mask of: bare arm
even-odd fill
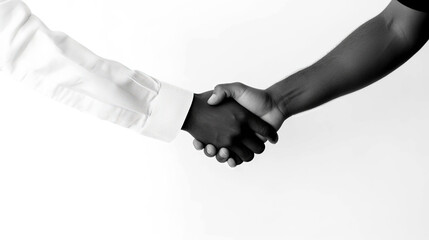
[[[300,112],[316,107],[331,100],[365,87],[386,76],[408,60],[426,43],[429,37],[429,18],[428,14],[411,9],[401,4],[397,0],[393,0],[384,11],[358,28],[327,55],[311,66],[291,76],[267,89],[267,91],[273,98],[281,112],[285,115],[285,119]]]
[[[358,28],[329,53],[314,64],[277,83],[265,90],[255,89],[240,83],[224,84],[218,85],[215,89],[213,97],[209,103],[213,105],[219,104],[226,97],[232,97],[239,103],[278,129],[287,118],[298,113],[314,108],[331,100],[363,88],[386,76],[408,60],[426,43],[429,37],[429,17],[427,13],[417,11],[403,5],[396,0],[393,0],[381,13]],[[194,144],[197,150],[205,147],[208,156],[213,156],[218,152],[211,144],[207,146],[196,140]],[[227,149],[221,149],[224,153],[216,155],[220,159],[227,159],[229,155]],[[229,159],[228,162],[231,166],[235,166],[234,160]]]

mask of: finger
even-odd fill
[[[257,154],[262,154],[265,149],[265,145],[263,141],[258,138],[255,134],[250,134],[250,135],[245,137],[242,141],[243,145],[245,146],[253,152]]]
[[[260,139],[265,143],[267,142],[267,138],[264,137],[257,133],[256,132],[256,136]]]
[[[210,105],[216,105],[220,103],[224,100],[226,96],[225,92],[217,91],[219,92],[213,92],[213,93],[210,97],[207,102]]]
[[[236,166],[238,166],[242,164],[243,162],[243,160],[236,156],[234,159]]]
[[[256,133],[262,136],[267,138],[271,143],[277,143],[278,139],[278,135],[276,129],[269,124],[263,120],[257,117],[252,117],[254,118],[250,118],[249,123],[249,127]]]
[[[220,163],[224,163],[228,160],[230,153],[229,155],[229,150],[226,148],[221,148],[216,156],[216,158]]]
[[[250,162],[254,157],[254,153],[248,148],[244,145],[242,144],[238,144],[230,147],[229,146],[230,150],[234,153],[234,158],[237,165],[241,164],[243,161],[246,162]]]
[[[205,146],[203,143],[195,139],[193,141],[194,148],[197,150],[203,150]]]
[[[210,144],[209,144],[205,147],[204,152],[207,157],[214,157],[216,155],[217,151],[216,147],[214,145]]]
[[[227,162],[228,164],[231,168],[235,168],[237,166],[234,159],[233,158],[229,158]]]
[[[217,85],[214,90],[212,95],[208,100],[208,104],[211,105],[216,105],[223,101],[226,97],[231,97],[235,99],[240,97],[244,92],[246,88],[246,86],[240,83],[233,83],[229,84],[225,84]]]
[[[243,162],[243,160],[234,153],[232,152],[230,152],[231,157],[228,159],[228,163],[231,167],[231,165],[234,167],[241,165]]]

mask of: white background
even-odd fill
[[[428,70],[429,50],[427,46],[399,70],[368,88],[288,120],[280,132],[280,141],[250,163],[231,169],[193,150],[191,137],[183,131],[171,145],[150,139],[110,123],[102,121],[55,102],[0,74],[0,239],[91,239],[272,239],[429,239],[429,233],[429,150]],[[327,1],[309,0],[151,0],[134,1],[130,0],[26,0],[32,11],[52,29],[63,31],[99,55],[120,62],[165,81],[196,92],[209,90],[219,83],[240,81],[259,88],[265,88],[320,58],[363,22],[376,15],[388,4],[388,0],[331,0]]]

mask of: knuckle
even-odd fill
[[[240,125],[239,125],[233,129],[232,132],[232,137],[235,138],[240,138],[241,136],[243,131],[243,127]]]
[[[244,86],[244,84],[240,82],[235,82],[230,85],[240,86],[238,87]]]
[[[214,91],[216,91],[217,92],[222,90],[223,86],[221,85],[217,85],[216,87],[215,85]]]
[[[241,123],[237,122],[235,122],[229,126],[228,131],[224,136],[230,138],[236,138],[240,136],[243,128]]]
[[[247,119],[247,115],[246,112],[242,111],[237,111],[234,115],[236,121],[240,122],[240,123]]]
[[[228,86],[226,85],[228,84],[218,84],[215,88],[216,91],[222,92],[226,91]]]

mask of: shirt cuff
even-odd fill
[[[161,87],[158,94],[151,104],[151,111],[143,129],[142,130],[142,134],[167,142],[171,142],[177,136],[183,125],[192,103],[193,99],[193,93],[191,92],[166,83],[161,83]]]

